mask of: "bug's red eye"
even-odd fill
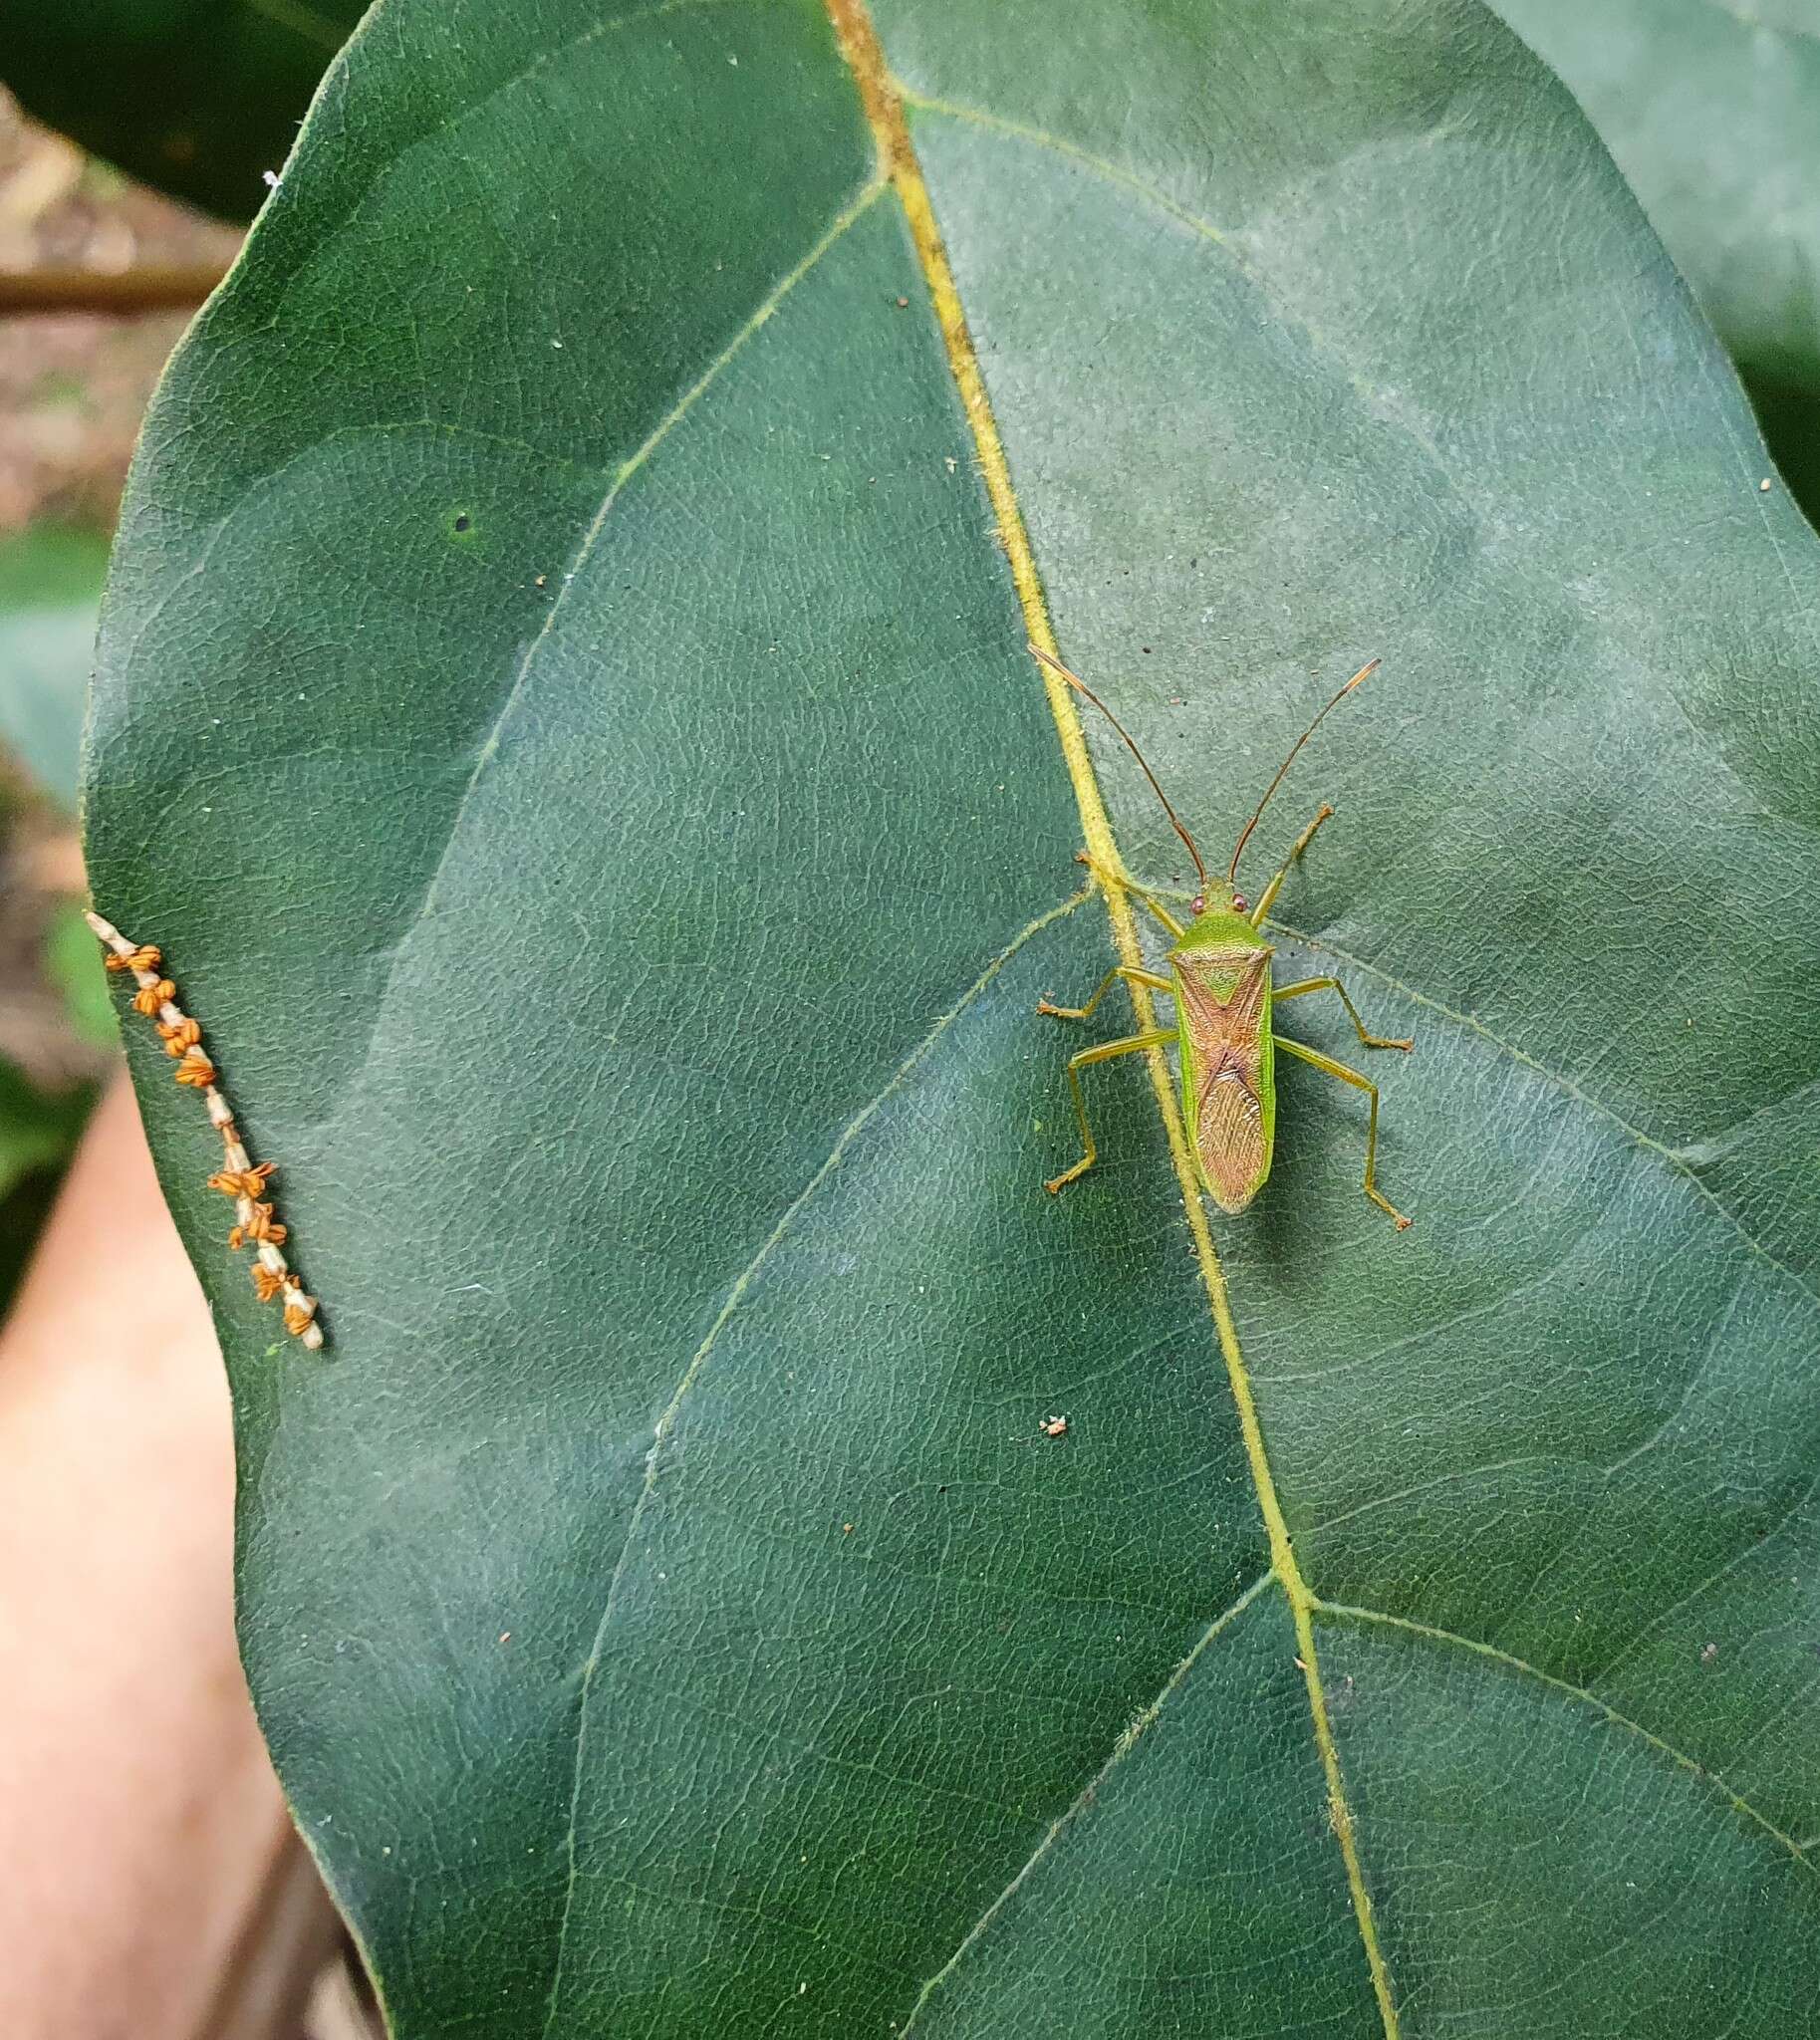
[[[1242,914],[1248,911],[1248,903],[1244,895],[1234,892],[1232,902],[1234,911]]]
[[[1197,915],[1204,910],[1204,897],[1197,893],[1193,898],[1191,904],[1191,910]]]

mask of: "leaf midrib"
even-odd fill
[[[903,206],[969,425],[1033,648],[1057,652],[1041,579],[948,255],[907,125],[902,85],[891,73],[864,0],[824,0],[880,150]],[[1312,1619],[1314,1598],[1303,1581],[1266,1450],[1253,1394],[1164,1052],[1153,1048],[1147,1061],[1233,1399],[1247,1462],[1271,1553],[1271,1569],[1288,1602],[1334,1833],[1386,2040],[1400,2040],[1400,2019],[1375,1925],[1327,1705]],[[1076,796],[1089,853],[1097,869],[1118,876],[1123,866],[1070,687],[1054,672],[1045,673],[1046,690]],[[1116,950],[1127,965],[1142,962],[1141,944],[1129,893],[1116,883],[1105,891]],[[1141,1029],[1153,1023],[1153,998],[1140,982],[1131,991]]]

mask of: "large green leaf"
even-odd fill
[[[102,909],[165,952],[264,1157],[330,1335],[320,1358],[282,1341],[224,1249],[209,1131],[138,1024],[133,1053],[166,1188],[213,1297],[240,1417],[242,1640],[285,1782],[406,2035],[1017,2034],[1791,2035],[1820,2027],[1820,1569],[1817,1559],[1820,1055],[1812,535],[1778,489],[1728,366],[1570,99],[1487,14],[1456,3],[883,0],[879,18],[1062,649],[1106,687],[1212,848],[1229,836],[1322,692],[1374,652],[1385,668],[1322,732],[1259,841],[1255,877],[1324,795],[1340,812],[1282,897],[1284,970],[1342,970],[1373,1023],[1420,1040],[1385,1069],[1384,1181],[1417,1222],[1401,1236],[1359,1195],[1362,1110],[1311,1070],[1285,1070],[1277,1172],[1251,1215],[1217,1226],[1239,1342],[1225,1359],[1143,1069],[1090,1071],[1104,1159],[1061,1200],[1039,1182],[1076,1151],[1061,1063],[1081,1034],[1031,1011],[1105,970],[1106,916],[1074,892],[1080,826],[1000,548],[929,281],[835,35],[808,0],[385,4],[350,46],[236,274],[180,351],[149,421],[106,612],[90,764],[91,871]],[[1091,731],[1132,868],[1179,878],[1181,858],[1129,760]],[[1294,1031],[1353,1054],[1351,1031],[1311,999]]]
[[[0,77],[32,114],[144,180],[232,219],[250,218],[267,195],[262,173],[283,163],[322,72],[364,10],[360,0],[63,0],[55,7],[13,7],[0,20]]]
[[[1815,282],[1820,263],[1820,18],[1809,0],[1774,0],[1745,7],[1698,0],[1498,0],[1500,10],[1572,86],[1696,291],[1744,376],[1776,459],[1812,517],[1820,517],[1820,309]]]

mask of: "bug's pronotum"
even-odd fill
[[[231,1108],[220,1089],[215,1064],[202,1045],[200,1025],[175,1004],[175,983],[160,974],[161,952],[156,946],[135,944],[93,910],[84,917],[110,953],[106,960],[109,971],[131,973],[138,987],[132,1001],[135,1010],[154,1020],[168,1056],[176,1062],[175,1082],[201,1092],[210,1120],[224,1141],[224,1167],[207,1178],[208,1186],[234,1199],[236,1221],[227,1238],[232,1249],[251,1244],[256,1249],[252,1278],[259,1301],[281,1300],[286,1329],[308,1349],[321,1349],[325,1336],[317,1319],[318,1301],[303,1290],[281,1249],[288,1235],[264,1192],[276,1165],[253,1162],[238,1133]]]

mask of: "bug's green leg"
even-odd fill
[[[1171,1043],[1178,1038],[1175,1029],[1157,1029],[1109,1042],[1081,1052],[1068,1060],[1067,1069],[1086,1151],[1078,1162],[1058,1176],[1045,1182],[1044,1188],[1053,1195],[1092,1166],[1097,1156],[1097,1149],[1088,1117],[1078,1071],[1085,1066]]]
[[[1156,896],[1148,891],[1132,888],[1143,903],[1173,940],[1180,940],[1185,933],[1185,926],[1164,907]]]
[[[1172,981],[1158,974],[1130,966],[1120,965],[1110,970],[1086,1003],[1080,1008],[1071,1009],[1058,1007],[1045,998],[1038,1003],[1037,1012],[1077,1020],[1084,1020],[1090,1017],[1114,982],[1122,978],[1130,982],[1144,985],[1154,990],[1173,992]]]
[[[1185,932],[1184,926],[1163,906],[1154,892],[1123,876],[1109,872],[1085,850],[1077,854],[1076,861],[1086,866],[1099,881],[1105,891],[1119,890],[1137,895],[1174,940],[1179,940]]]
[[[1365,1091],[1370,1101],[1364,1179],[1364,1189],[1369,1198],[1394,1218],[1399,1229],[1407,1229],[1412,1220],[1397,1210],[1375,1186],[1375,1170],[1379,1106],[1379,1093],[1375,1084],[1358,1072],[1300,1043],[1279,1035],[1273,1035],[1277,1047],[1335,1078]]]
[[[1340,980],[1330,975],[1297,982],[1286,986],[1273,988],[1273,1000],[1278,1002],[1318,990],[1331,990],[1341,999],[1363,1045],[1375,1049],[1398,1049],[1407,1052],[1413,1050],[1413,1039],[1376,1037],[1366,1029],[1361,1017]]]
[[[1252,926],[1259,928],[1281,889],[1292,866],[1299,861],[1321,827],[1335,812],[1331,806],[1324,803],[1312,821],[1297,840],[1284,864],[1271,879],[1250,916]]]

